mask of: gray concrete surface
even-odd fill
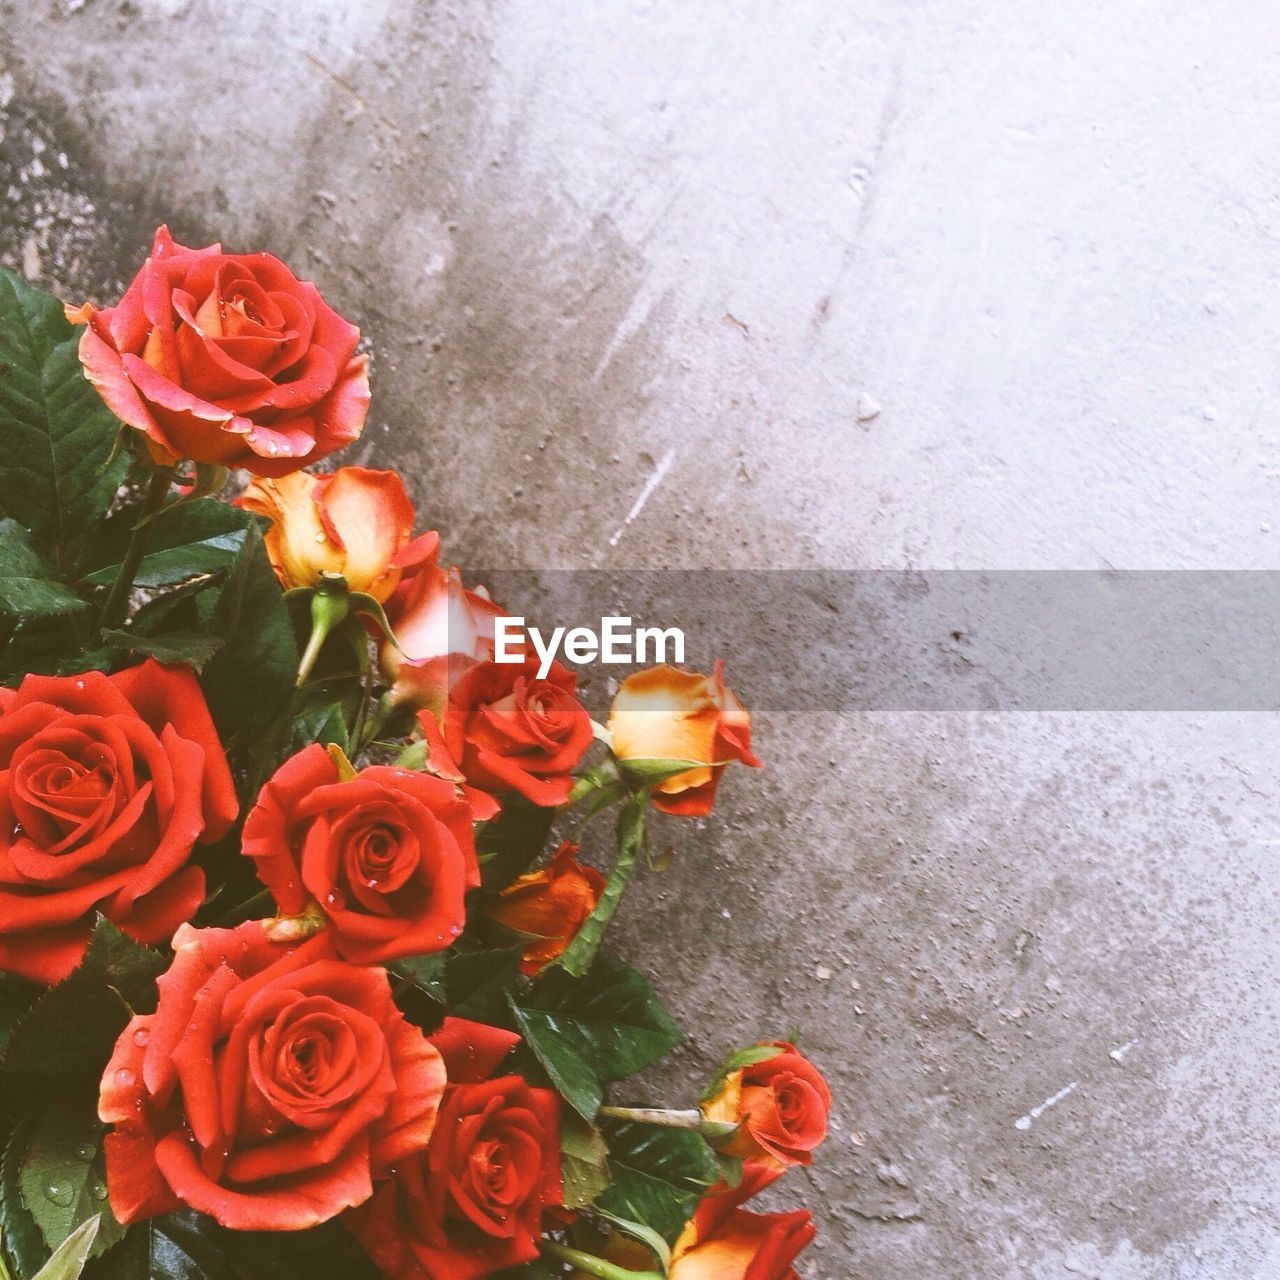
[[[404,468],[421,509],[464,563],[525,566],[1276,567],[1280,481],[1276,332],[1280,325],[1280,10],[1251,0],[1140,0],[1051,6],[1022,0],[484,1],[0,0],[0,258],[75,296],[110,297],[162,216],[183,236],[279,252],[365,326],[375,352],[375,416],[359,458]],[[665,1082],[677,1102],[728,1042],[797,1024],[840,1096],[830,1147],[793,1185],[823,1220],[809,1280],[1271,1279],[1280,1275],[1276,969],[1280,734],[1274,714],[826,714],[769,708],[756,718],[764,774],[732,778],[706,831],[669,826],[680,853],[653,898],[629,902],[622,945],[652,973],[693,1034]],[[625,519],[659,465],[666,473],[633,519]]]

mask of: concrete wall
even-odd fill
[[[1252,0],[1067,0],[685,0],[423,0],[0,0],[0,258],[75,296],[110,297],[163,216],[182,237],[273,249],[364,325],[376,354],[374,417],[358,460],[403,468],[421,510],[463,564],[555,566],[1274,568],[1280,465],[1275,334],[1280,320],[1280,9]],[[1280,1275],[1276,968],[1280,734],[1274,713],[789,714],[773,705],[756,716],[765,774],[733,776],[705,833],[669,825],[679,855],[651,898],[628,903],[622,944],[653,976],[693,1034],[666,1083],[677,1102],[730,1042],[798,1025],[840,1096],[830,1146],[792,1189],[816,1206],[823,1234],[803,1273],[812,1280],[1268,1279]],[[644,484],[661,465],[663,478],[628,522]]]

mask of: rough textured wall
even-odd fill
[[[1280,10],[1248,0],[1041,4],[1014,0],[736,0],[483,3],[479,0],[0,0],[0,259],[73,296],[109,297],[163,216],[180,236],[272,248],[363,324],[376,353],[374,416],[358,460],[398,466],[461,563],[498,566],[1275,567],[1280,289]],[[768,707],[756,719],[767,773],[729,779],[721,818],[702,832],[666,828],[682,851],[651,899],[630,901],[622,940],[693,1032],[668,1085],[690,1091],[723,1047],[757,1028],[800,1029],[840,1095],[832,1143],[800,1188],[824,1221],[811,1280],[967,1280],[971,1277],[1256,1280],[1280,1276],[1276,967],[1280,733],[1274,714],[798,714]],[[629,523],[637,496],[660,465],[665,475]]]

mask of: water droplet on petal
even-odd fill
[[[76,679],[74,683],[77,690],[82,690],[86,687],[84,679]]]
[[[131,1086],[135,1083],[136,1079],[135,1073],[127,1068],[119,1068],[115,1074],[116,1082],[123,1087],[127,1087]]]
[[[318,544],[323,544],[327,542],[327,536],[322,530],[314,535],[314,541]]]
[[[339,890],[335,889],[326,895],[325,904],[332,909],[339,910],[343,909],[346,905],[346,895]]]
[[[454,924],[449,927],[449,934],[455,937],[461,933],[461,926]]]
[[[145,1046],[149,1042],[151,1034],[149,1029],[145,1027],[139,1027],[133,1034],[133,1040],[136,1045],[141,1046]]]

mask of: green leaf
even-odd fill
[[[143,636],[130,631],[108,629],[102,632],[102,639],[110,648],[145,657],[151,657],[164,664],[187,664],[199,672],[225,642],[222,637],[189,630],[176,630],[153,637]]]
[[[127,455],[114,456],[116,436],[122,428],[83,373],[77,353],[79,333],[64,317],[61,302],[0,268],[0,436],[6,445],[0,456],[0,510],[32,530],[62,544],[104,515],[128,467]]]
[[[671,1249],[666,1239],[650,1226],[620,1216],[602,1208],[597,1204],[592,1207],[593,1214],[616,1227],[619,1231],[649,1248],[660,1263],[662,1274],[666,1275],[670,1267]]]
[[[20,1162],[35,1122],[29,1114],[14,1130],[6,1143],[0,1163],[0,1238],[3,1242],[4,1254],[18,1276],[32,1276],[46,1260],[49,1253],[39,1228],[23,1200],[19,1184]]]
[[[256,525],[248,530],[227,579],[210,612],[209,630],[226,642],[205,667],[202,683],[212,712],[224,740],[234,737],[252,738],[270,723],[290,696],[300,656],[277,578],[269,564],[261,534]]]
[[[56,571],[36,551],[26,530],[13,519],[0,519],[0,612],[23,619],[29,619],[65,615],[85,610],[90,606],[65,585],[58,581]]]
[[[152,589],[178,584],[196,578],[226,572],[232,568],[245,542],[247,532],[259,526],[251,513],[205,497],[166,508],[154,518],[148,536],[148,551],[141,562],[135,581],[136,586]],[[109,585],[114,582],[120,568],[119,561],[98,568],[84,579],[90,585]]]
[[[735,1072],[777,1056],[783,1050],[776,1046],[765,1044],[752,1046],[737,1050],[726,1058],[708,1085],[702,1096],[702,1100],[706,1101],[718,1094],[729,1076]]]
[[[105,1166],[101,1148],[102,1135],[93,1114],[93,1097],[87,1098],[82,1106],[69,1106],[61,1100],[50,1105],[33,1127],[20,1160],[18,1180],[23,1199],[49,1247],[57,1250],[75,1230],[89,1220],[100,1218],[94,1252],[100,1253],[123,1237],[124,1228],[115,1220],[108,1205]]]
[[[600,899],[569,945],[553,963],[573,976],[582,977],[589,969],[627,888],[639,854],[646,841],[648,802],[647,792],[633,793],[619,814],[617,825],[617,854]]]
[[[592,1203],[609,1183],[606,1165],[608,1150],[603,1137],[598,1128],[571,1110],[565,1110],[561,1124],[561,1165],[565,1208],[578,1209]]]
[[[387,964],[388,970],[397,977],[407,980],[415,989],[441,1005],[446,1004],[447,998],[444,975],[445,961],[443,953],[405,957]]]
[[[26,1074],[41,1078],[87,1076],[97,1078],[132,1010],[148,1011],[155,1006],[155,979],[167,966],[163,956],[128,937],[107,920],[99,916],[82,962],[67,978],[40,997],[13,1031],[0,1067],[5,1072]]]
[[[446,957],[445,980],[449,1010],[462,1016],[496,1025],[507,1023],[509,1019],[506,997],[507,990],[516,982],[523,947],[516,946],[486,950],[453,952]]]
[[[610,1152],[608,1168],[612,1185],[598,1198],[599,1207],[623,1219],[649,1226],[669,1243],[674,1242],[706,1188],[716,1181],[720,1172],[713,1152],[697,1134],[687,1130],[608,1120],[603,1125]]]
[[[100,1232],[101,1222],[99,1215],[86,1220],[71,1233],[33,1280],[79,1280]]]
[[[586,979],[575,979],[561,970],[549,970],[522,1001],[511,1000],[512,1008],[525,1042],[548,1074],[558,1091],[584,1119],[593,1121],[603,1099],[603,1083],[623,1078],[658,1060],[680,1041],[680,1033],[646,979],[632,968],[609,955],[600,955]]]
[[[496,891],[506,887],[529,867],[545,846],[556,812],[553,808],[536,806],[516,794],[505,799],[499,816],[483,825],[477,835],[477,852],[481,857],[484,886],[487,890]]]
[[[12,973],[0,973],[0,1057],[3,1056],[4,1049],[13,1030],[26,1014],[42,989]]]
[[[655,785],[681,773],[696,769],[707,768],[705,762],[682,759],[660,758],[633,758],[619,761],[619,767],[631,778],[648,786]]]

